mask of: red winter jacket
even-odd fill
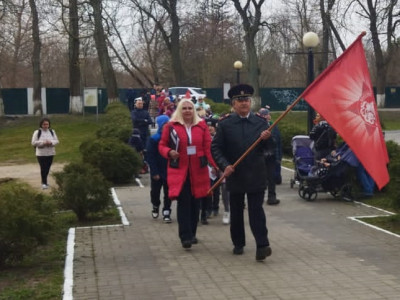
[[[196,146],[196,154],[192,155],[187,155],[188,136],[184,125],[177,122],[168,122],[163,129],[161,139],[159,145],[159,151],[162,156],[168,159],[167,181],[169,189],[169,197],[172,201],[177,199],[181,191],[187,175],[189,171],[191,184],[191,191],[195,198],[201,198],[207,196],[207,193],[210,188],[210,179],[207,164],[204,165],[204,158],[203,161],[203,168],[201,165],[201,157],[206,157],[208,161],[213,167],[217,167],[211,155],[211,137],[206,122],[203,120],[191,128],[192,141],[190,146]],[[178,168],[172,168],[169,163],[170,161],[168,154],[170,150],[176,150],[171,148],[170,135],[172,128],[175,129],[180,141],[178,146],[179,158],[179,164]]]

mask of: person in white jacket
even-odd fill
[[[39,124],[39,129],[34,131],[32,138],[31,144],[36,148],[36,155],[40,166],[41,174],[42,189],[46,189],[49,187],[48,184],[47,179],[53,160],[55,153],[55,147],[59,142],[56,134],[54,130],[50,128],[50,120],[47,118],[43,118]]]

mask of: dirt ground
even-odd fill
[[[13,178],[20,179],[28,183],[33,187],[41,190],[40,168],[38,164],[13,165],[11,164],[0,164],[0,178]],[[49,186],[55,186],[55,182],[53,177],[51,175],[52,172],[61,171],[64,165],[59,163],[53,163],[50,172],[48,179]]]

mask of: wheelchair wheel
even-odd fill
[[[298,192],[299,196],[303,199],[305,199],[305,190],[306,188],[302,185],[300,185],[299,188]]]
[[[308,201],[314,201],[317,197],[317,191],[313,188],[309,187],[305,189],[304,195],[304,199]]]
[[[340,193],[341,197],[344,201],[351,202],[353,201],[352,190],[352,186],[348,184],[346,184],[341,188]]]
[[[330,194],[335,198],[336,198],[340,196],[340,192],[342,192],[338,189],[336,188],[333,190],[329,191]]]

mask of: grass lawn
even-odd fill
[[[31,255],[25,257],[23,261],[13,266],[0,270],[0,300],[22,300],[31,299],[40,300],[61,299],[64,276],[63,277],[68,229],[73,227],[103,225],[120,223],[117,209],[111,209],[101,214],[91,215],[89,221],[82,223],[78,222],[75,215],[71,212],[63,212],[56,215],[56,224],[53,226],[56,228],[47,245],[41,246]]]
[[[31,140],[34,130],[38,129],[40,117],[22,117],[15,120],[0,118],[0,137],[2,141],[0,144],[0,163],[15,163],[19,164],[32,163],[36,163],[36,159],[34,149],[31,144]],[[60,141],[60,145],[56,147],[57,162],[70,162],[79,160],[81,156],[79,150],[79,145],[87,139],[94,136],[101,123],[101,115],[98,122],[93,115],[80,116],[64,115],[55,115],[50,117],[51,122],[51,126],[55,131]]]
[[[11,299],[16,300],[21,299],[60,299],[64,280],[63,275],[67,236],[69,227],[104,225],[120,223],[117,209],[113,209],[101,215],[92,215],[87,223],[78,223],[75,215],[71,212],[64,212],[56,215],[55,231],[47,245],[39,247],[33,254],[25,257],[23,261],[6,269],[0,270],[0,300]],[[32,132],[37,129],[41,117],[21,117],[13,120],[9,118],[0,118],[0,137],[2,141],[0,145],[0,164],[16,164],[37,163],[33,147],[31,145]],[[95,136],[96,130],[100,127],[102,116],[96,122],[96,116],[92,115],[81,116],[61,115],[55,115],[50,117],[52,127],[57,133],[60,143],[57,147],[57,162],[66,162],[78,161],[81,157],[78,146],[84,141]]]

